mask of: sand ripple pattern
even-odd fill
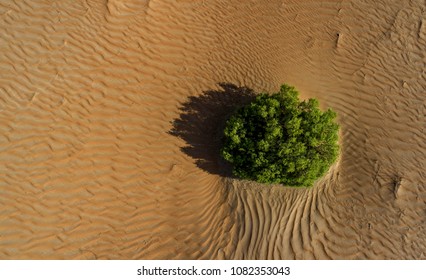
[[[424,1],[314,1],[302,0],[258,1],[183,1],[135,0],[27,1],[7,0],[0,3],[0,190],[0,259],[220,259],[425,259],[426,244],[426,167],[426,15]],[[221,81],[244,85],[259,91],[277,89],[282,82],[293,84],[302,92],[302,98],[317,97],[324,106],[338,111],[341,128],[341,158],[312,189],[292,189],[279,186],[263,186],[222,176],[198,165],[196,157],[185,153],[186,140],[169,133],[181,113],[182,104],[208,90],[217,90]],[[203,140],[210,137],[201,125],[194,119],[194,128]],[[209,112],[206,107],[206,115],[217,115],[221,112]]]

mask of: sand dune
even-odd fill
[[[426,246],[426,93],[426,16],[424,1],[315,1],[311,0],[251,1],[68,0],[59,2],[6,0],[0,3],[0,187],[0,259],[372,259],[424,259]],[[232,108],[250,100],[249,87],[257,92],[277,90],[281,83],[289,83],[299,89],[303,98],[316,97],[324,108],[331,107],[337,112],[340,126],[341,157],[329,172],[310,189],[293,189],[280,186],[266,186],[230,178],[228,166],[217,157],[221,125]]]

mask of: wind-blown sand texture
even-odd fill
[[[424,0],[284,1],[248,1],[76,0],[54,1],[2,0],[0,8],[0,259],[425,259],[426,245],[426,4]],[[294,85],[304,98],[317,97],[323,108],[331,107],[339,114],[341,158],[313,188],[292,189],[281,186],[265,186],[229,178],[229,167],[217,158],[221,124],[232,109],[250,100],[251,92],[246,86],[256,91],[276,91],[283,82]]]

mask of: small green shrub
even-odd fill
[[[318,101],[314,99],[300,102],[295,88],[287,85],[282,85],[279,92],[270,95],[265,93],[259,94],[253,102],[239,109],[227,120],[224,132],[224,143],[221,151],[222,157],[233,165],[233,174],[238,177],[257,181],[263,183],[278,183],[290,186],[309,186],[326,172],[337,157],[339,149],[337,142],[339,126],[335,122],[336,113],[330,109],[324,112],[319,109]]]

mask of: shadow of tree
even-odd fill
[[[223,137],[223,131],[226,121],[235,110],[251,102],[255,97],[255,93],[252,89],[245,87],[239,87],[230,83],[218,83],[222,90],[210,90],[204,91],[202,95],[189,97],[189,100],[180,107],[181,113],[179,117],[173,121],[173,126],[169,133],[184,140],[188,145],[180,149],[195,160],[198,167],[210,173],[228,177],[232,176],[230,165],[221,157],[220,150]]]

